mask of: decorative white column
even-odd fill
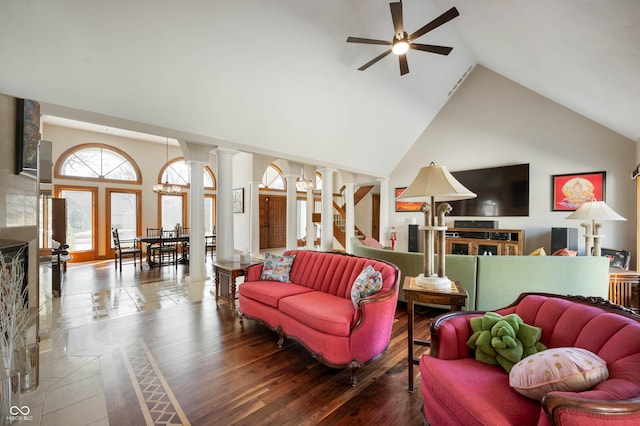
[[[296,181],[299,176],[290,174],[284,176],[287,184],[286,213],[286,250],[297,250],[297,194]]]
[[[347,253],[352,253],[352,240],[355,236],[355,208],[354,199],[355,183],[345,183],[345,199],[346,209],[345,232],[345,248]]]
[[[315,227],[313,221],[313,215],[315,204],[315,198],[313,192],[313,187],[307,189],[306,194],[307,198],[306,221],[306,249],[311,250],[315,250],[315,244],[316,232]],[[315,184],[315,179],[313,181]]]
[[[328,168],[324,168],[319,170],[322,175],[322,196],[321,201],[322,205],[321,222],[321,251],[333,251],[333,199],[333,173],[337,170]]]
[[[259,186],[260,182],[250,182],[249,206],[250,222],[250,251],[253,256],[257,256],[260,252],[260,234],[259,201]]]
[[[186,162],[190,167],[190,176],[191,174],[189,205],[190,218],[189,223],[189,272],[191,280],[201,281],[206,279],[205,266],[205,234],[204,230],[205,226],[204,221],[204,167],[207,162],[192,160]]]
[[[233,191],[232,168],[232,160],[237,151],[223,148],[219,148],[216,150],[218,166],[217,195],[217,207],[216,211],[217,215],[216,238],[216,257],[217,261],[226,262],[234,261],[234,234],[233,211]]]
[[[190,168],[190,173],[191,179],[189,193],[189,220],[188,225],[190,229],[189,248],[189,279],[192,281],[202,281],[206,279],[205,258],[204,189],[204,166],[209,163],[210,152],[216,147],[180,140],[179,143],[184,156],[185,162]]]
[[[379,226],[380,232],[380,242],[385,245],[389,245],[390,217],[389,208],[391,200],[391,194],[389,186],[389,178],[382,178],[378,180],[380,187],[380,222]]]

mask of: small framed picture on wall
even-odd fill
[[[244,188],[238,188],[233,190],[233,196],[232,201],[233,209],[233,213],[244,213]]]
[[[421,207],[423,203],[422,201],[413,202],[403,201],[399,201],[395,200],[395,212],[421,212]],[[395,189],[395,197],[398,197],[407,187],[399,187]]]

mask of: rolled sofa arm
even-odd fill
[[[430,355],[440,359],[459,359],[472,357],[472,351],[466,344],[467,340],[472,336],[472,329],[470,325],[470,319],[478,316],[482,316],[485,312],[473,311],[457,311],[443,314],[433,319],[430,326],[431,338]]]
[[[262,273],[262,269],[263,265],[261,264],[255,264],[248,267],[246,273],[245,280],[248,281],[259,281]]]
[[[356,312],[357,317],[356,322],[351,331],[350,342],[350,349],[354,359],[361,362],[365,362],[375,358],[381,354],[389,344],[395,317],[395,312],[397,301],[397,291],[395,288],[382,291],[372,296],[359,300]]]
[[[541,403],[543,408],[553,425],[574,424],[581,424],[586,425],[591,424],[606,425],[610,424],[621,425],[635,425],[640,424],[640,397],[626,400],[596,400],[583,398],[567,393],[561,393],[553,392],[545,395]]]

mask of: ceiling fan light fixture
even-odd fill
[[[392,49],[392,52],[397,55],[401,55],[406,53],[409,49],[409,43],[405,40],[407,39],[401,39],[403,40],[398,40],[394,41]]]

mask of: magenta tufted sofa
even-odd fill
[[[278,346],[282,346],[285,337],[292,338],[304,345],[320,362],[335,368],[349,368],[351,372],[351,385],[357,384],[357,371],[367,363],[381,356],[389,345],[395,313],[400,273],[396,266],[386,262],[347,254],[298,250],[288,251],[284,255],[296,255],[290,271],[290,283],[271,281],[260,281],[262,265],[255,265],[249,268],[245,277],[245,282],[239,285],[239,316],[260,320],[279,334]],[[382,274],[382,289],[378,292],[360,300],[355,309],[351,297],[351,286],[364,268],[369,265]]]
[[[422,356],[420,363],[421,385],[423,395],[425,420],[433,425],[599,425],[640,425],[640,317],[603,299],[563,296],[539,293],[522,294],[510,307],[495,311],[503,315],[517,313],[525,323],[543,328],[541,342],[550,348],[565,347],[579,347],[589,350],[605,360],[609,371],[609,379],[584,392],[551,392],[546,394],[540,402],[522,396],[509,386],[509,375],[501,368],[476,361],[466,343],[472,332],[468,320],[483,313],[465,312],[446,314],[435,319],[431,326],[432,339],[431,354]]]

